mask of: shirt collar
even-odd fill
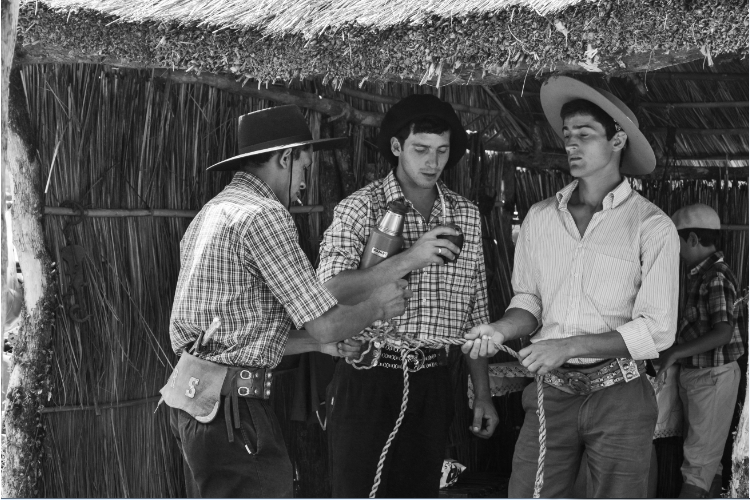
[[[716,251],[691,269],[689,273],[691,277],[695,277],[699,276],[703,274],[714,265],[719,262],[723,261],[724,256],[722,251]]]
[[[616,208],[626,200],[632,191],[630,184],[627,178],[623,178],[620,184],[606,195],[603,201],[603,210]],[[572,182],[556,193],[558,204],[558,209],[562,210],[566,209],[573,192],[577,187],[579,182],[577,179]]]
[[[242,188],[247,189],[263,197],[276,201],[280,201],[270,187],[262,180],[258,177],[248,172],[238,171],[235,174],[230,184]]]
[[[405,196],[398,180],[395,174],[395,169],[392,169],[384,179],[383,184],[383,188],[386,200],[386,204],[392,201],[403,200],[411,207],[411,202],[405,198]],[[438,186],[442,193],[444,198],[450,209],[455,209],[456,201],[456,195],[446,187],[442,180],[437,181]],[[440,198],[438,195],[438,201]]]

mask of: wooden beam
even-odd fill
[[[691,72],[650,72],[645,73],[646,79],[673,80],[708,80],[731,81],[748,81],[748,74],[744,73],[717,73],[707,72],[703,73]]]
[[[639,106],[643,108],[672,108],[677,109],[696,108],[703,109],[726,108],[739,108],[748,107],[749,101],[736,101],[714,102],[656,102],[640,101]]]
[[[402,99],[385,95],[376,94],[344,87],[338,91],[342,94],[352,97],[380,103],[393,105]],[[499,111],[485,108],[479,108],[456,103],[448,103],[458,112],[465,112],[478,115],[495,115],[499,113]]]
[[[750,131],[750,128],[722,128],[714,129],[692,128],[674,128],[676,134],[687,135],[699,135],[703,136],[726,135],[742,135],[747,136]],[[644,133],[661,134],[666,133],[669,129],[665,127],[652,128],[644,129]]]
[[[88,217],[101,218],[145,217],[193,218],[200,211],[196,210],[160,209],[84,209],[81,214]],[[81,215],[75,209],[64,207],[45,206],[43,213],[48,216],[72,216]],[[308,206],[294,206],[289,209],[290,213],[297,214],[317,213],[323,211],[323,205],[312,205]]]

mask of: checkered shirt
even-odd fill
[[[170,323],[170,334],[173,350],[178,354],[195,341],[201,331],[205,331],[217,315],[221,321],[221,327],[198,352],[199,357],[226,365],[274,368],[281,360],[292,324],[299,329],[307,322],[320,316],[336,304],[336,300],[316,278],[311,264],[299,246],[297,230],[289,213],[276,197],[268,185],[252,174],[239,171],[226,188],[206,204],[189,226],[181,242],[181,266]]]
[[[738,297],[739,287],[736,278],[726,263],[722,252],[716,252],[690,270],[685,284],[686,288],[685,305],[680,323],[678,338],[678,344],[682,344],[706,334],[719,322],[727,322],[732,328],[732,336],[730,342],[715,349],[679,360],[683,367],[694,368],[716,367],[737,360],[745,352],[737,320],[740,308],[733,305]]]
[[[388,176],[372,183],[343,200],[335,209],[333,222],[324,235],[320,251],[319,280],[326,282],[342,271],[359,267],[360,259],[370,235],[386,212],[387,204],[395,200],[405,201],[408,207],[403,230],[404,243],[403,250],[409,249],[425,232],[445,223],[456,223],[462,230],[466,239],[457,261],[444,266],[433,265],[411,272],[408,278],[409,288],[413,293],[404,314],[390,321],[403,334],[422,339],[459,337],[476,325],[488,323],[487,292],[481,225],[478,209],[470,201],[447,189],[440,181],[438,186],[446,203],[444,208],[439,196],[435,201],[428,223],[405,197],[393,171]]]

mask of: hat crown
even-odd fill
[[[296,105],[285,105],[257,111],[240,116],[238,130],[238,145],[239,153],[243,154],[249,150],[262,149],[276,146],[279,141],[290,143],[311,140],[312,136],[302,112]]]
[[[630,108],[618,98],[611,93],[603,89],[596,87],[591,87],[595,90],[601,94],[614,105],[637,127],[639,127],[639,123],[637,118]],[[618,124],[623,125],[618,120],[614,117],[612,117]]]
[[[717,230],[721,228],[720,218],[714,209],[707,205],[699,203],[696,203],[682,208],[675,212],[672,219],[677,229],[695,228],[710,229]]]

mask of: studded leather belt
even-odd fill
[[[543,382],[569,394],[582,395],[587,395],[593,392],[621,383],[626,383],[639,377],[647,369],[644,361],[637,361],[627,358],[616,358],[591,367],[580,368],[574,367],[566,368],[562,367],[552,371],[544,376]]]
[[[408,371],[413,372],[439,366],[447,366],[448,362],[447,354],[445,349],[436,349],[420,348],[418,349],[409,349],[406,354]],[[365,365],[369,366],[403,370],[402,357],[401,350],[388,344],[380,348],[374,341],[371,350],[358,365]]]
[[[230,367],[224,380],[221,392],[222,395],[237,395],[238,397],[268,400],[271,396],[272,390],[272,371],[267,368],[254,368]]]

